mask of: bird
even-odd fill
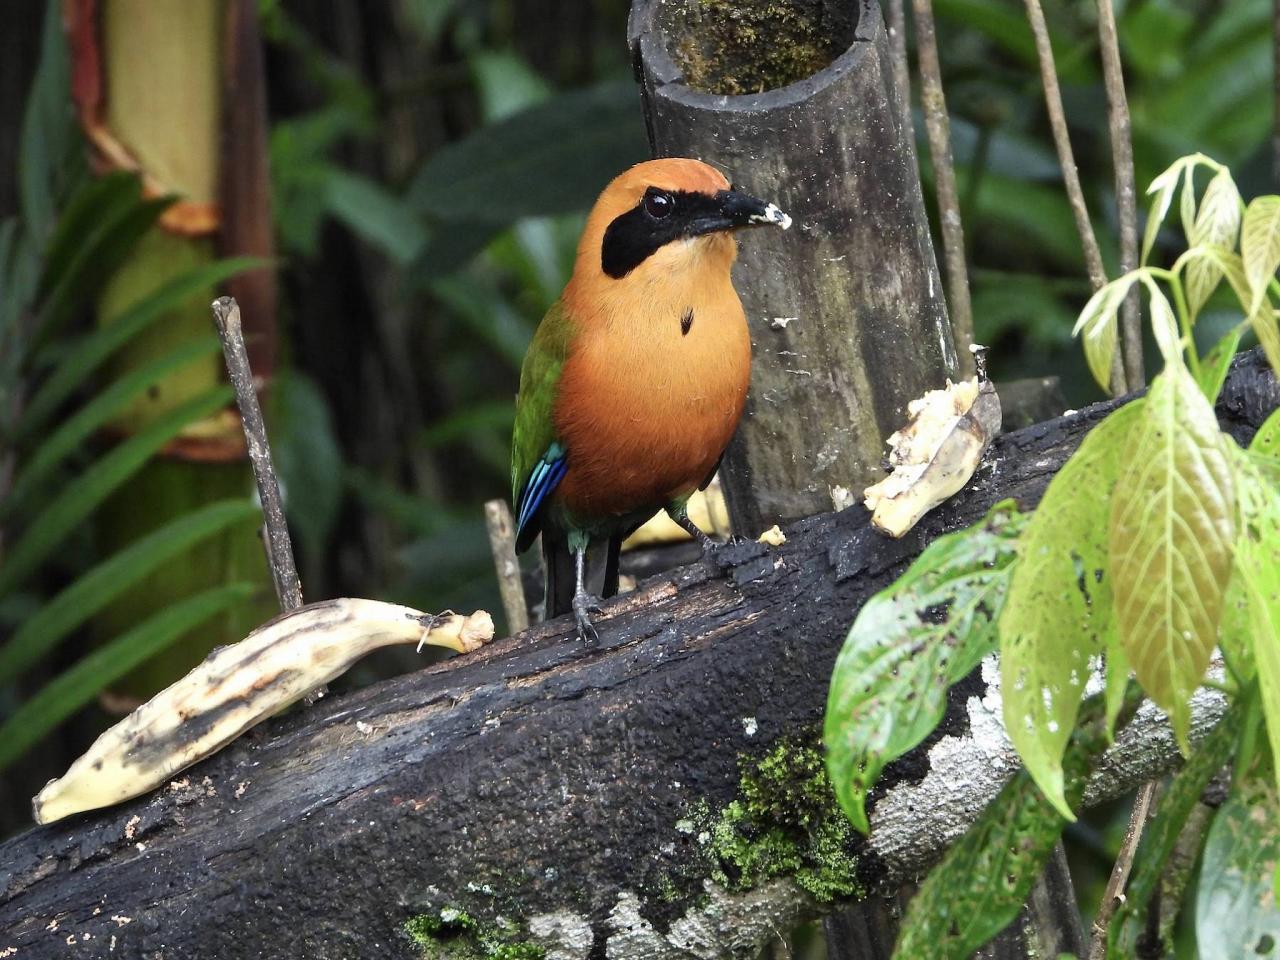
[[[541,534],[547,619],[573,611],[579,638],[590,643],[599,639],[590,614],[599,611],[598,599],[617,592],[619,550],[624,537],[662,509],[708,551],[715,543],[687,517],[686,504],[693,492],[709,484],[743,413],[750,375],[751,342],[742,305],[729,275],[737,254],[736,231],[761,224],[788,228],[792,220],[775,205],[736,189],[719,169],[693,158],[663,158],[635,164],[610,182],[593,205],[580,236],[570,280],[539,323],[522,365],[513,431],[511,468],[517,551],[526,551]]]

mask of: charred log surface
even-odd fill
[[[605,606],[595,648],[571,639],[571,622],[561,619],[462,658],[276,720],[147,798],[27,833],[0,846],[0,955],[22,957],[407,957],[418,955],[402,926],[413,915],[454,905],[487,922],[507,916],[527,940],[528,926],[564,933],[551,957],[630,955],[642,949],[625,938],[668,926],[688,905],[709,902],[702,886],[711,869],[684,823],[700,802],[719,809],[734,797],[740,782],[739,757],[760,755],[780,739],[812,732],[821,717],[831,667],[852,617],[867,598],[890,583],[934,537],[977,521],[992,504],[1010,496],[1029,509],[1086,432],[1114,406],[1106,403],[998,439],[971,486],[900,541],[887,540],[870,529],[860,506],[794,523],[780,549],[747,543],[721,549],[715,564],[698,563],[663,575]],[[1218,407],[1224,427],[1243,442],[1280,400],[1280,390],[1256,352],[1237,361]],[[928,808],[917,810],[896,851],[869,850],[860,862],[865,882],[889,883],[939,853]],[[747,907],[780,897],[794,916],[817,905],[783,879],[743,894]],[[725,947],[745,954],[768,938],[739,925],[720,930]],[[920,751],[887,771],[888,784],[929,773]],[[892,816],[887,802],[871,816],[877,833]]]

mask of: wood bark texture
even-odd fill
[[[604,606],[596,647],[573,640],[572,619],[561,618],[472,654],[274,720],[148,797],[26,833],[0,845],[0,956],[159,958],[409,958],[420,954],[402,927],[414,915],[454,906],[489,924],[506,917],[515,939],[540,943],[549,959],[753,956],[788,925],[829,910],[785,875],[737,893],[708,882],[713,868],[688,820],[700,806],[719,811],[738,795],[742,758],[759,757],[785,738],[812,736],[822,716],[831,668],[851,621],[864,601],[893,581],[931,539],[980,519],[993,503],[1011,496],[1030,509],[1082,438],[1115,404],[1100,405],[999,438],[970,486],[899,541],[876,534],[860,506],[794,523],[779,549],[749,542],[723,548],[715,558],[657,576]],[[1017,765],[999,722],[998,674],[990,661],[957,688],[939,732],[887,770],[871,802],[872,837],[852,845],[866,889],[891,890],[923,869],[971,822]],[[1099,766],[1089,798],[1112,797],[1174,764],[1178,750],[1156,710],[1143,709]],[[1236,361],[1217,407],[1221,425],[1243,442],[1280,401],[1280,389],[1256,351]],[[1223,708],[1220,696],[1203,691],[1196,699],[1193,737],[1212,725]]]

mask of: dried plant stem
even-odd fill
[[[1107,884],[1103,898],[1092,926],[1092,937],[1087,960],[1103,960],[1107,950],[1108,929],[1112,918],[1121,901],[1133,864],[1137,848],[1157,790],[1158,781],[1148,781],[1138,790],[1120,850]]]
[[[906,41],[906,29],[904,0],[888,0],[887,8],[893,76],[902,107],[905,126],[910,130],[910,80]]]
[[[947,270],[948,298],[956,352],[961,374],[966,377],[972,376],[974,367],[969,348],[973,342],[973,322],[965,255],[964,238],[951,148],[949,123],[941,76],[932,11],[931,0],[912,0],[921,88],[921,99],[934,175],[940,225]]]
[[[212,308],[230,380],[235,391],[252,468],[260,497],[266,533],[265,546],[269,567],[282,612],[289,612],[302,606],[302,592],[283,510],[279,486],[272,463],[269,444],[243,337],[240,309],[234,298],[222,296],[213,302]]]
[[[1113,159],[1120,243],[1120,270],[1121,276],[1137,268],[1138,247],[1135,180],[1130,119],[1112,0],[1098,0],[1099,20],[1098,26],[1104,78],[1108,105],[1109,132]],[[1125,387],[1130,392],[1140,389],[1145,381],[1143,358],[1139,292],[1135,284],[1121,308],[1124,349]]]
[[[527,605],[515,549],[515,528],[511,512],[505,500],[495,499],[485,503],[486,523],[502,601],[509,632],[513,634],[521,632],[529,626]]]
[[[1095,292],[1106,284],[1106,275],[1097,241],[1091,224],[1070,142],[1048,29],[1039,0],[1025,0],[1028,18],[1035,40],[1045,94],[1046,105],[1066,190],[1081,243],[1091,286]],[[1111,376],[1112,393],[1119,396],[1124,390],[1124,375],[1120,354],[1117,350]]]

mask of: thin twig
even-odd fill
[[[1104,79],[1108,104],[1109,132],[1113,159],[1120,244],[1120,274],[1124,275],[1137,268],[1138,252],[1136,194],[1130,119],[1112,0],[1098,0],[1099,20],[1098,24]],[[1124,301],[1122,312],[1126,390],[1131,392],[1141,389],[1145,380],[1143,358],[1139,292],[1136,284]]]
[[[903,111],[904,122],[907,129],[911,129],[910,94],[910,79],[906,40],[906,30],[904,0],[888,0],[888,24],[893,77]]]
[[[1274,102],[1272,146],[1273,150],[1272,164],[1273,178],[1273,185],[1280,185],[1280,0],[1273,0],[1273,80]]]
[[[260,497],[266,533],[265,548],[275,589],[282,612],[289,612],[303,605],[302,593],[283,510],[279,486],[273,466],[265,426],[245,348],[239,306],[232,297],[219,297],[211,306],[222,345],[229,378],[235,391],[252,468]]]
[[[1046,105],[1066,190],[1081,243],[1091,286],[1095,292],[1106,284],[1106,275],[1097,241],[1092,227],[1071,146],[1053,55],[1048,29],[1039,0],[1025,0],[1028,18],[1035,40],[1045,94]],[[1112,392],[1118,396],[1124,391],[1124,374],[1119,350],[1117,350],[1111,376]]]
[[[1103,960],[1106,954],[1109,927],[1112,917],[1119,906],[1132,868],[1136,852],[1158,785],[1158,781],[1148,781],[1138,790],[1120,850],[1105,890],[1104,896],[1092,926],[1092,937],[1087,960]]]
[[[509,632],[515,634],[525,630],[529,625],[527,605],[515,549],[515,531],[512,514],[505,500],[495,499],[485,503],[486,524],[501,596]]]
[[[965,255],[965,248],[951,146],[948,117],[942,82],[932,11],[931,0],[913,0],[913,14],[917,43],[917,55],[921,86],[921,99],[932,162],[947,274],[950,314],[956,352],[961,374],[966,377],[973,375],[973,363],[969,348],[973,341],[973,322]]]

